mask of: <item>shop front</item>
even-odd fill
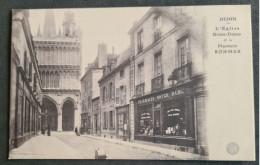
[[[181,88],[179,89],[169,89],[138,98],[135,101],[135,105],[136,109],[135,114],[135,140],[140,140],[152,142],[157,143],[161,143],[194,148],[195,146],[195,134],[194,111],[192,98],[193,96],[189,88]]]
[[[129,133],[129,105],[127,105],[125,106],[116,108],[117,125],[116,129],[117,127],[116,133],[117,131],[117,137],[124,140],[125,141],[127,140]]]

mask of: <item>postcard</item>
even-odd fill
[[[12,14],[10,111],[9,130],[9,159],[99,159],[206,160],[255,161],[253,70],[251,18],[251,5],[216,5],[214,6],[172,6],[107,8],[57,9],[13,9]]]

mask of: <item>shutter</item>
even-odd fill
[[[119,104],[119,88],[116,88],[116,104]]]

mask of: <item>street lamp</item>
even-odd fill
[[[170,87],[176,86],[178,83],[178,75],[176,71],[174,70],[173,69],[172,73],[168,78],[168,80]]]

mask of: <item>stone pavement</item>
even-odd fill
[[[169,149],[151,145],[143,144],[132,142],[125,141],[117,139],[106,138],[97,136],[85,135],[81,135],[82,137],[91,138],[93,139],[105,141],[110,143],[114,143],[120,145],[124,145],[129,146],[133,148],[140,149],[148,151],[150,151],[153,153],[159,154],[174,158],[174,159],[187,160],[205,160],[209,159],[205,156],[203,156],[196,154],[186,152],[176,151],[178,150]]]
[[[82,159],[82,156],[75,150],[70,147],[65,143],[61,141],[57,138],[53,136],[41,135],[39,135],[31,138],[18,148],[13,149],[9,151],[9,159]]]

